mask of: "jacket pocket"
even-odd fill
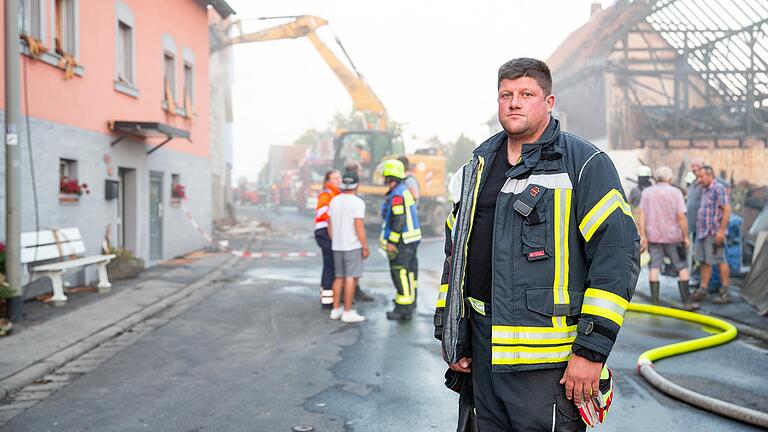
[[[528,310],[549,317],[554,316],[554,291],[553,287],[537,287],[535,288],[530,288],[526,290],[526,306]],[[583,298],[583,293],[575,290],[568,290],[569,302],[569,308],[567,316],[576,316],[580,314]]]
[[[530,213],[524,220],[521,236],[522,246],[522,254],[530,261],[545,260],[553,256],[552,243],[551,237],[552,225],[551,218],[547,211],[549,200],[545,198],[540,200]]]

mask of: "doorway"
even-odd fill
[[[134,255],[138,252],[136,249],[137,236],[136,235],[136,205],[137,201],[136,188],[136,173],[135,169],[125,168],[119,167],[118,172],[119,179],[117,203],[116,246],[131,251]]]
[[[160,260],[163,256],[163,215],[164,211],[163,204],[163,173],[159,172],[150,172],[149,197],[149,212],[150,260]]]

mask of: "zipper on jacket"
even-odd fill
[[[476,203],[483,171],[484,167],[484,157],[478,155],[479,161],[477,174],[475,178],[475,182],[473,194],[472,205],[470,211],[470,218],[468,230],[464,243],[464,256],[460,289],[461,303],[461,316],[465,317],[464,284],[466,272],[466,266],[468,251],[469,240],[472,230],[476,207]]]

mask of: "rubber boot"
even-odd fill
[[[412,320],[412,315],[410,307],[406,305],[402,305],[396,304],[393,310],[386,313],[387,319],[392,320]]]
[[[650,283],[651,301],[652,305],[659,305],[660,282],[656,281],[651,281]]]
[[[684,309],[690,311],[694,310],[698,310],[700,307],[699,303],[693,302],[690,299],[690,288],[689,281],[682,281],[678,281],[678,286],[681,297],[683,304]]]
[[[731,303],[731,296],[729,292],[729,287],[727,286],[723,286],[719,291],[719,296],[715,297],[712,301],[716,304],[726,304]]]
[[[375,300],[375,298],[361,289],[361,287],[358,283],[358,285],[355,292],[354,298],[356,301],[371,302]]]
[[[708,297],[708,288],[706,287],[702,287],[700,286],[696,291],[691,294],[690,299],[693,301],[699,301],[706,300]]]

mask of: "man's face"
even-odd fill
[[[335,186],[338,187],[341,185],[342,181],[342,177],[340,173],[338,172],[333,172],[329,177],[329,183],[330,183]]]
[[[513,136],[527,137],[544,128],[548,122],[550,113],[554,105],[554,95],[546,95],[535,79],[528,77],[521,77],[513,80],[507,79],[502,80],[498,93],[498,114],[500,123],[507,134]]]
[[[710,174],[705,170],[701,169],[700,169],[696,171],[698,183],[704,187],[709,187],[714,178],[714,176]]]
[[[701,167],[702,169],[702,164],[701,164],[697,162],[692,162],[690,166],[690,170],[695,174],[697,174],[698,171]]]

